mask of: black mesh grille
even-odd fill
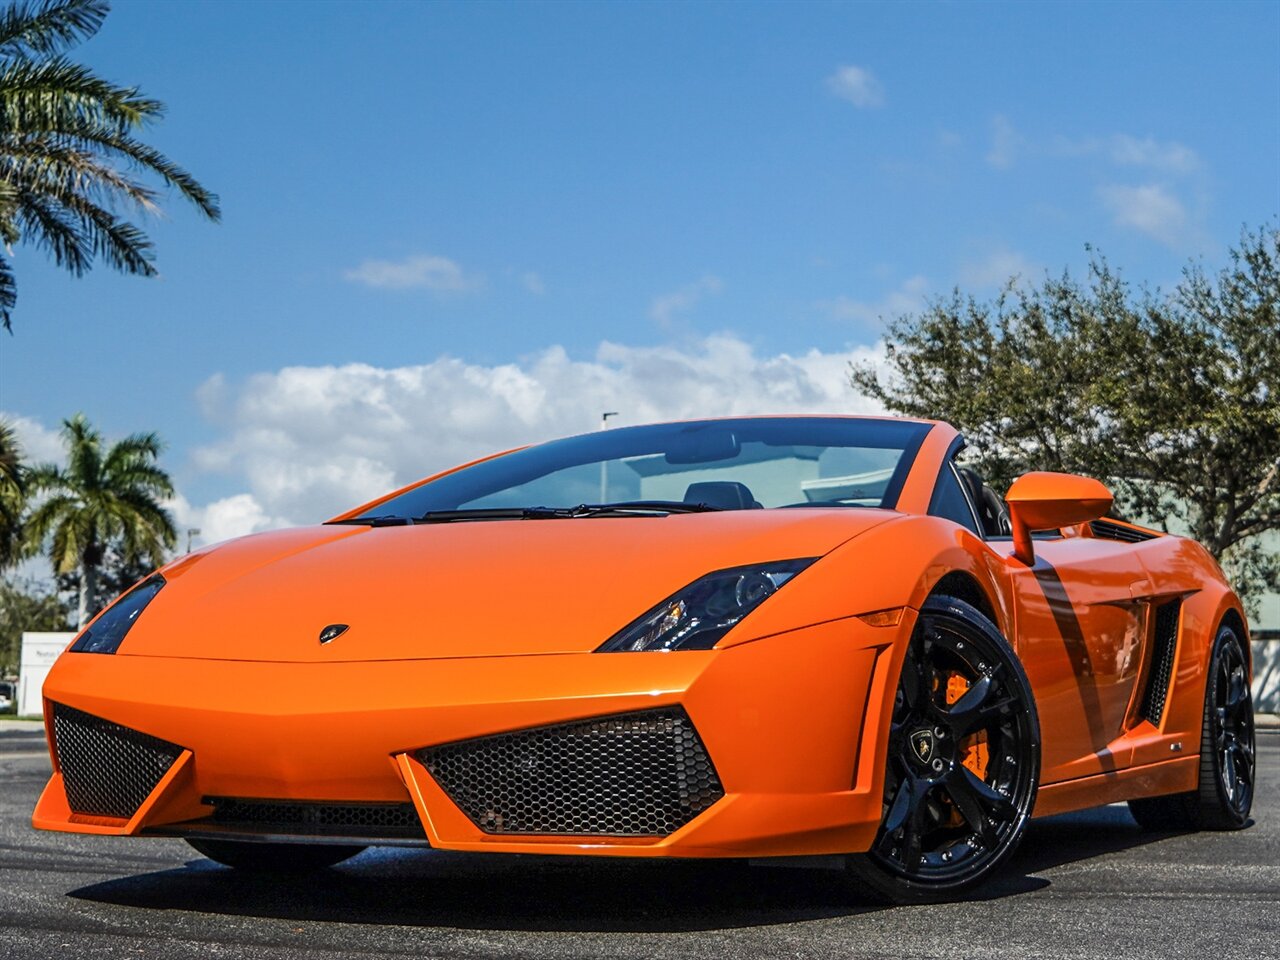
[[[69,806],[74,813],[131,818],[182,751],[182,747],[61,704],[53,704],[54,741]]]
[[[213,823],[275,830],[280,833],[374,837],[425,837],[421,822],[412,803],[364,802],[331,803],[284,800],[207,797],[203,801],[214,806]]]
[[[468,740],[422,750],[417,756],[461,810],[485,833],[635,836],[665,836],[680,828],[724,795],[719,778],[693,725],[683,708],[675,707],[619,715]]]
[[[1105,520],[1095,520],[1090,523],[1091,532],[1095,538],[1131,543],[1145,542],[1156,538],[1156,534]]]
[[[1181,599],[1162,604],[1156,608],[1152,656],[1147,685],[1144,695],[1141,711],[1142,716],[1158,726],[1161,720],[1166,701],[1174,663],[1181,604]]]

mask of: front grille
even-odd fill
[[[214,805],[214,813],[209,820],[215,824],[240,826],[285,834],[326,835],[379,838],[417,838],[425,836],[422,824],[412,803],[380,802],[317,802],[288,800],[205,797],[203,802]]]
[[[677,706],[525,730],[452,743],[419,751],[418,757],[457,806],[485,833],[632,836],[665,836],[680,828],[723,796],[724,791],[711,761],[687,713]]]
[[[78,814],[131,818],[184,749],[180,746],[61,704],[53,704],[54,743],[70,810]]]
[[[1122,524],[1100,519],[1090,522],[1091,532],[1095,538],[1106,539],[1128,543],[1138,543],[1156,539],[1158,534]]]
[[[1174,664],[1182,600],[1178,599],[1162,604],[1156,608],[1153,636],[1153,646],[1147,684],[1141,708],[1141,715],[1155,725],[1159,727],[1165,705]]]

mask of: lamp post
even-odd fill
[[[607,502],[607,461],[602,460],[600,467],[601,468],[600,485],[600,498],[599,502],[602,504]],[[603,412],[601,418],[601,430],[608,430],[608,421],[610,417],[614,417],[618,415],[618,411],[611,411],[607,412]]]

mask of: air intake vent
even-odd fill
[[[1183,601],[1179,599],[1162,604],[1156,608],[1151,660],[1141,711],[1142,716],[1156,726],[1160,724],[1165,706],[1175,658],[1181,605]]]
[[[1156,539],[1158,534],[1119,523],[1106,520],[1095,520],[1090,523],[1090,528],[1095,538],[1131,543],[1138,543]]]
[[[54,743],[69,806],[77,814],[131,818],[184,749],[174,744],[61,704],[53,704]]]
[[[680,828],[724,795],[718,776],[689,717],[681,707],[672,707],[545,727],[460,742],[422,750],[417,755],[451,799],[484,832],[494,834],[665,836]]]
[[[420,838],[425,836],[422,824],[412,803],[372,802],[325,803],[288,800],[205,797],[204,802],[214,805],[215,811],[210,820],[214,824],[245,827],[255,832],[271,832],[290,835],[338,835],[352,837],[387,838]]]

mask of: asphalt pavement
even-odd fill
[[[1280,958],[1280,730],[1259,734],[1261,776],[1252,826],[1235,834],[1143,834],[1120,805],[1035,821],[1011,867],[969,901],[924,907],[883,908],[848,895],[830,871],[726,862],[637,862],[383,849],[370,851],[323,875],[291,880],[248,878],[203,859],[181,841],[104,838],[37,832],[29,827],[29,814],[49,771],[39,730],[0,729],[0,958],[332,958],[344,956],[717,958],[800,957],[1041,958]]]

